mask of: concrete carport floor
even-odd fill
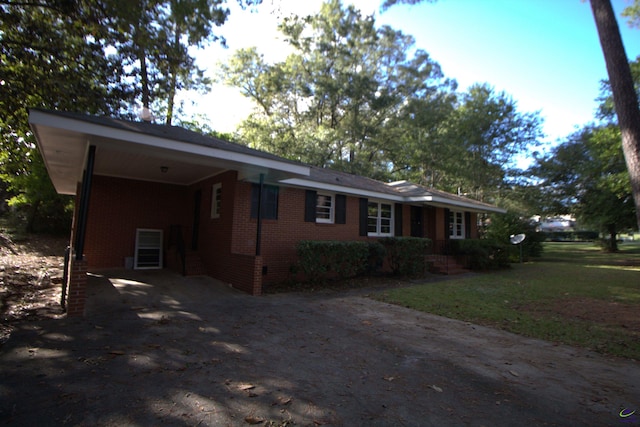
[[[15,425],[238,425],[426,426],[461,425],[613,425],[626,421],[638,421],[635,414],[621,418],[640,406],[640,369],[637,362],[604,357],[589,351],[521,337],[508,333],[377,302],[358,292],[249,296],[207,277],[183,277],[167,271],[122,271],[96,272],[89,277],[87,315],[84,319],[65,319],[22,322],[0,352],[0,423]]]

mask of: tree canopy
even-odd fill
[[[539,114],[518,112],[516,103],[505,93],[497,93],[487,85],[478,84],[464,93],[458,93],[455,81],[444,76],[439,66],[425,50],[415,48],[413,38],[387,26],[376,27],[374,16],[364,16],[352,6],[344,7],[339,0],[325,2],[317,16],[286,18],[279,27],[293,51],[282,63],[267,63],[255,48],[238,51],[227,64],[222,64],[220,74],[224,82],[238,88],[255,102],[256,110],[240,127],[240,137],[255,147],[286,157],[322,167],[328,167],[380,179],[406,178],[450,191],[460,191],[482,200],[493,200],[492,191],[503,181],[514,156],[541,136]]]
[[[48,178],[28,125],[28,109],[34,107],[121,117],[135,117],[135,103],[152,110],[168,124],[177,116],[174,101],[176,91],[183,89],[206,90],[208,81],[194,63],[192,47],[199,47],[206,43],[223,39],[212,31],[229,16],[224,1],[215,0],[44,0],[37,2],[0,1],[0,122],[2,149],[0,153],[0,193],[13,207],[16,213],[25,219],[28,229],[47,228],[68,229],[70,221],[70,199],[56,194]],[[261,0],[237,0],[242,5],[256,4]]]

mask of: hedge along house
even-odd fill
[[[295,245],[299,240],[364,240],[387,236],[407,236],[428,237],[437,242],[453,239],[478,238],[477,213],[506,211],[494,206],[405,182],[387,183],[290,161],[271,154],[196,133],[183,128],[61,112],[31,109],[29,120],[50,177],[58,193],[76,196],[76,202],[70,244],[72,250],[68,270],[67,315],[83,315],[87,271],[121,267],[140,269],[170,268],[185,274],[207,274],[253,295],[261,295],[263,284],[285,280],[296,258]]]

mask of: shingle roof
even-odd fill
[[[329,169],[306,165],[265,152],[210,136],[205,135],[176,126],[172,126],[143,122],[139,122],[68,112],[32,109],[50,114],[122,130],[163,138],[170,140],[199,145],[258,157],[301,166],[309,167],[310,175],[304,181],[348,188],[354,190],[398,197],[405,199],[424,200],[437,200],[441,205],[449,202],[453,205],[473,207],[480,210],[503,211],[492,205],[408,182],[402,181],[387,183],[369,178]]]
[[[472,205],[479,209],[484,208],[488,210],[497,210],[493,205],[420,185],[406,181],[398,181],[387,183],[365,177],[337,171],[326,168],[312,167],[311,168],[310,180],[320,183],[343,186],[383,194],[398,196],[405,198],[424,199],[430,198],[439,200],[441,203],[448,201],[456,205]]]
[[[177,126],[158,124],[143,121],[139,122],[119,119],[103,116],[95,116],[78,113],[39,109],[35,108],[30,110],[38,111],[95,124],[157,137],[189,143],[245,154],[253,155],[254,156],[296,164],[301,164],[298,162],[292,161],[269,153],[251,148],[244,145],[227,141],[211,136],[206,135]]]

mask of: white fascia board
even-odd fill
[[[402,196],[357,189],[349,187],[319,182],[295,178],[279,181],[283,184],[300,187],[311,188],[322,191],[354,195],[362,197],[366,197],[404,203],[433,204],[470,209],[479,212],[486,212],[507,213],[505,209],[476,204],[471,201],[470,202],[454,200],[430,195],[426,196]]]
[[[151,147],[164,149],[202,156],[215,158],[282,171],[296,175],[309,176],[311,169],[307,166],[294,164],[242,153],[238,153],[221,149],[149,135],[135,131],[130,131],[87,122],[76,119],[53,115],[38,111],[31,111],[29,121],[36,124],[68,130],[109,139],[116,139]]]
[[[281,180],[280,183],[287,185],[316,189],[317,190],[338,193],[354,195],[362,197],[367,197],[377,199],[387,200],[397,202],[405,202],[407,198],[386,193],[382,193],[373,191],[357,189],[350,187],[343,186],[319,182],[296,178]]]
[[[408,197],[406,201],[421,203],[428,203],[470,209],[479,212],[485,212],[506,213],[508,210],[497,207],[477,204],[472,201],[466,202],[468,201],[453,200],[441,197],[429,195],[429,196]]]

